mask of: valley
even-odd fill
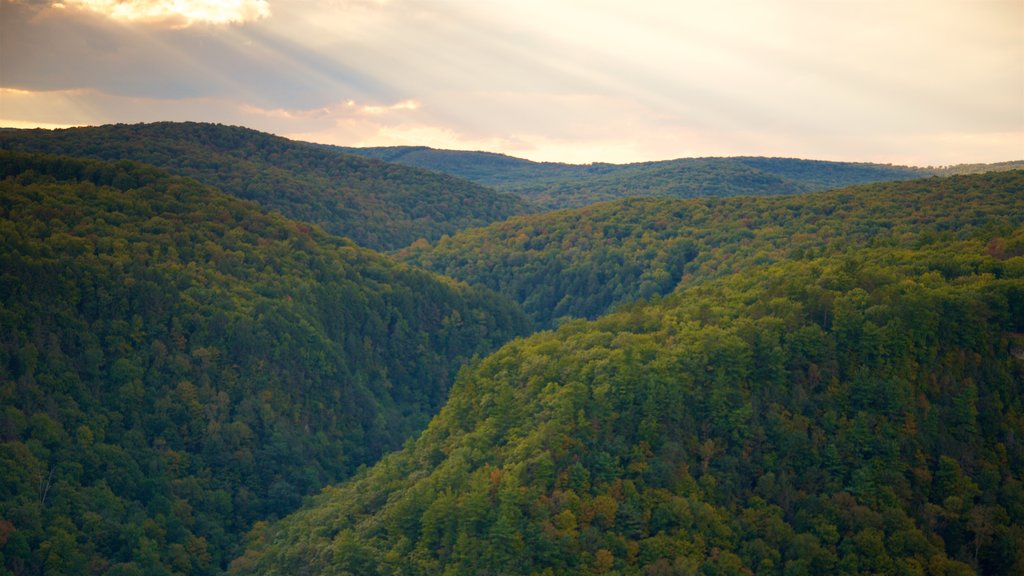
[[[293,141],[237,126],[169,122],[55,130],[0,130],[0,574],[425,574],[1010,574],[1024,569],[1024,173],[1017,163],[926,168],[753,157],[687,159],[626,165],[537,163],[496,154],[415,147],[348,149]]]

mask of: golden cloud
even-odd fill
[[[180,27],[186,27],[196,24],[210,24],[217,25],[240,24],[270,17],[270,6],[266,0],[64,0],[51,5],[59,8],[68,7],[80,8],[98,13],[119,21],[150,23]]]

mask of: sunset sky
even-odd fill
[[[62,2],[0,0],[0,127],[50,127],[185,119],[241,125],[296,139],[353,146],[410,145],[494,151],[537,160],[624,162],[698,156],[758,155],[928,165],[1024,159],[1024,0],[612,0],[66,0]]]

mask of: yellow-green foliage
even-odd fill
[[[682,290],[656,304],[633,305],[593,322],[577,321],[508,345],[461,373],[447,404],[418,440],[352,480],[315,498],[300,512],[252,534],[251,548],[232,565],[235,574],[708,574],[1019,573],[1024,567],[1024,444],[1024,360],[1013,353],[1015,334],[1024,331],[1024,256],[993,256],[986,241],[937,241],[918,248],[874,247],[834,257],[805,259],[766,266]],[[1021,246],[1024,228],[1008,232],[1006,243]]]

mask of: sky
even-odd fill
[[[1024,159],[1024,0],[62,0],[0,0],[0,127],[49,127],[188,120],[245,126],[294,139],[350,146],[424,145],[438,148],[493,151],[536,160],[582,163],[647,161],[685,157],[757,155],[931,166]]]

